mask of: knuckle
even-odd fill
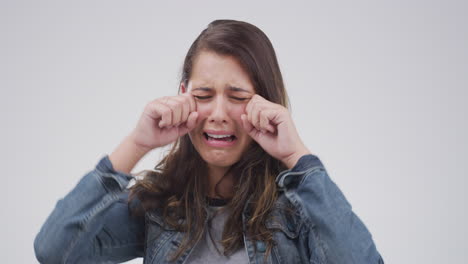
[[[183,102],[184,100],[184,96],[182,95],[177,95],[179,96],[174,96],[173,99],[178,102]]]
[[[154,108],[153,109],[154,105],[150,103],[149,103],[147,104],[146,104],[144,108],[144,112],[151,112]]]
[[[149,109],[154,107],[155,106],[159,104],[159,100],[158,99],[152,100],[147,103],[146,102],[145,109]]]
[[[161,110],[161,114],[164,116],[170,115],[171,114],[171,110],[168,108],[164,108]]]
[[[158,100],[152,100],[148,102],[147,102],[145,106],[146,107],[148,107],[153,105],[158,102],[156,101]]]
[[[257,111],[257,107],[256,103],[252,103],[251,107],[251,111],[254,111],[252,112]]]
[[[177,101],[172,99],[173,100],[167,100],[166,104],[172,107],[177,106]]]

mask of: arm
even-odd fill
[[[122,262],[144,255],[144,217],[135,218],[130,216],[127,205],[128,191],[126,187],[132,177],[128,174],[139,160],[150,150],[172,143],[179,137],[184,135],[196,126],[198,115],[195,102],[190,94],[186,92],[182,95],[162,98],[151,101],[146,106],[135,128],[130,135],[125,138],[112,154],[101,159],[95,169],[83,177],[75,188],[63,199],[58,202],[55,208],[42,227],[34,242],[35,255],[41,263],[73,263]]]
[[[129,215],[127,204],[128,191],[125,189],[132,176],[114,170],[107,155],[101,159],[96,168],[84,176],[73,190],[57,203],[55,208],[42,227],[35,239],[34,246],[37,259],[42,263],[96,263],[109,261],[120,262],[143,256],[144,232],[144,217],[135,218]]]
[[[357,263],[361,264],[368,263],[384,263],[376,248],[371,235],[363,223],[353,211],[351,206],[335,183],[329,177],[322,163],[317,156],[311,154],[302,156],[297,163],[291,170],[287,170],[278,175],[277,182],[279,187],[283,189],[287,198],[295,205],[314,231],[310,232],[309,242],[309,246],[318,246],[320,249],[313,252],[321,252],[321,258],[323,263]]]

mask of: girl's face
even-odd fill
[[[241,115],[245,113],[245,107],[255,92],[254,88],[247,74],[233,57],[219,55],[213,52],[206,51],[202,51],[197,57],[194,63],[191,78],[188,83],[188,88],[182,87],[183,92],[187,91],[193,95],[197,106],[198,118],[198,125],[189,134],[194,147],[211,168],[226,169],[238,161],[253,140],[244,130],[242,124]]]

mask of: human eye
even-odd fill
[[[196,99],[201,100],[206,100],[212,97],[210,96],[201,96],[193,95]]]
[[[250,98],[246,98],[240,97],[231,96],[229,97],[237,101],[241,101],[240,102],[248,100]]]

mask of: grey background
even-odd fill
[[[330,175],[343,191],[357,213],[372,233],[378,248],[387,263],[464,263],[468,258],[467,235],[467,160],[468,38],[467,1],[358,1],[264,1],[200,1],[167,3],[150,1],[2,1],[0,7],[0,78],[1,166],[3,178],[0,258],[2,263],[34,263],[33,239],[58,199],[64,196],[86,172],[92,169],[103,155],[109,154],[134,126],[145,104],[155,98],[176,93],[183,58],[190,44],[207,24],[218,17],[242,20],[255,24],[267,34],[275,47],[293,107],[292,113],[301,136],[312,152],[322,159]],[[154,151],[139,163],[135,171],[152,167],[161,156],[161,151]]]

